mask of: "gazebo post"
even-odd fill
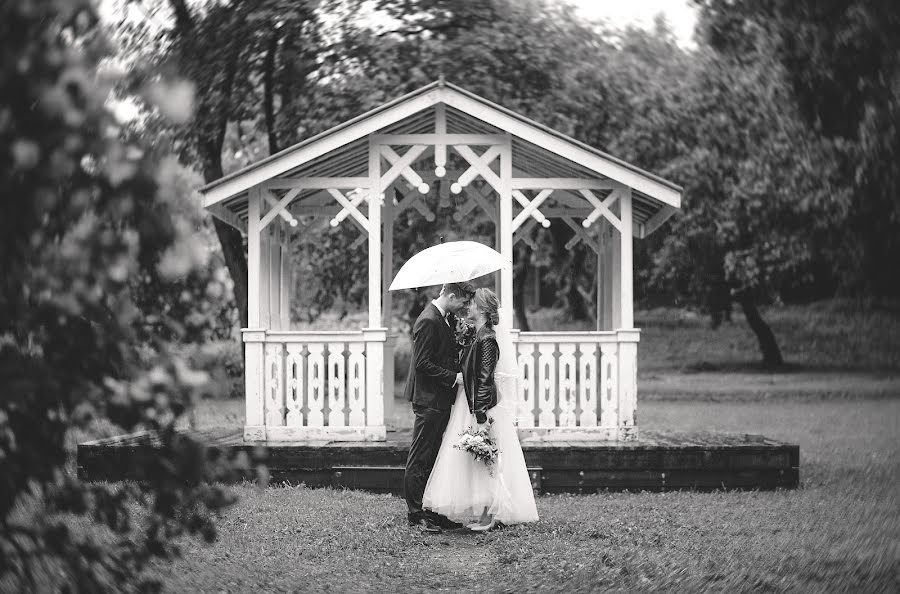
[[[384,348],[387,336],[382,324],[382,240],[381,233],[382,227],[381,212],[383,188],[381,182],[381,157],[380,146],[372,141],[371,136],[368,143],[368,152],[369,194],[367,223],[368,239],[368,327],[363,329],[366,345],[366,427],[381,434],[375,438],[384,440],[384,401],[385,395]]]
[[[628,187],[621,189],[620,200],[620,215],[622,230],[620,237],[620,277],[619,281],[620,289],[620,313],[619,328],[626,329],[633,329],[634,325],[633,318],[633,227],[632,204],[632,190]]]
[[[633,314],[633,239],[632,194],[631,187],[623,187],[619,199],[621,228],[619,246],[619,322],[617,326],[619,391],[618,398],[618,421],[619,439],[637,438],[636,415],[636,396],[637,348],[640,333],[634,329]]]
[[[248,189],[248,327],[242,330],[245,353],[245,420],[244,437],[248,440],[265,440],[263,389],[265,330],[260,328],[260,267],[261,259],[260,232],[261,188],[257,186]]]
[[[280,288],[281,286],[279,307],[280,315],[280,330],[290,330],[291,318],[291,301],[293,286],[293,259],[291,249],[291,232],[290,227],[285,227],[283,232],[281,244],[280,273]]]
[[[383,413],[386,418],[391,418],[393,414],[394,395],[393,391],[394,377],[394,347],[397,339],[392,333],[392,295],[389,289],[390,283],[393,278],[393,235],[394,213],[393,197],[394,191],[393,185],[383,189],[385,196],[382,213],[383,220],[382,259],[382,279],[383,295],[382,310],[382,325],[386,330],[386,338],[383,355]]]
[[[502,306],[500,322],[512,330],[514,317],[512,308],[513,298],[513,230],[512,189],[511,185],[512,173],[512,146],[511,137],[507,135],[499,153],[500,165],[499,210],[498,225],[500,232],[500,252],[504,259],[510,265],[501,269],[500,278],[500,298]]]

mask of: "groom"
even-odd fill
[[[415,322],[412,335],[413,351],[404,395],[411,401],[415,418],[411,444],[406,465],[404,488],[408,509],[408,519],[410,524],[430,533],[440,533],[442,528],[454,529],[463,527],[441,515],[422,508],[422,499],[429,476],[434,466],[444,431],[449,421],[451,409],[455,399],[456,387],[462,383],[454,335],[455,314],[467,307],[474,294],[474,288],[469,282],[444,284],[439,296],[428,304]]]

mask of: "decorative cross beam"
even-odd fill
[[[429,191],[429,187],[418,174],[408,165],[428,147],[415,145],[402,159],[390,146],[382,145],[380,149],[381,154],[393,167],[388,173],[392,172],[395,166],[399,169],[399,175],[403,176],[412,186],[417,188],[420,193],[425,194]],[[409,157],[413,154],[406,165],[402,165],[404,158]],[[417,150],[419,153],[412,153]]]
[[[369,228],[369,223],[367,219],[357,208],[353,203],[345,197],[341,191],[333,188],[326,189],[349,213],[359,224],[362,229],[367,233],[371,232]],[[332,227],[338,224],[334,219],[331,222]]]
[[[270,209],[260,221],[259,226],[261,232],[276,216],[280,215],[292,226],[296,226],[297,222],[290,214],[287,210],[288,205],[292,202],[301,191],[301,188],[294,188],[286,193],[280,201],[276,201],[267,189],[263,194],[266,202],[270,205]]]
[[[602,215],[618,230],[622,233],[622,224],[620,220],[610,209],[611,207],[619,197],[619,189],[614,189],[603,202],[598,198],[588,189],[580,189],[579,192],[595,207],[589,216],[582,221],[582,226],[587,229]]]
[[[541,215],[537,209],[552,193],[553,189],[545,189],[540,191],[534,199],[529,202],[524,194],[520,191],[513,192],[513,196],[523,205],[523,210],[512,220],[512,229],[513,233],[530,216],[545,227],[549,227],[549,221]]]
[[[412,147],[401,157],[394,152],[390,147],[381,147],[382,154],[392,165],[390,169],[381,177],[381,187],[385,188],[391,184],[398,176],[403,175],[405,179],[417,187],[424,182],[409,166],[428,148],[424,145],[416,145]]]
[[[578,224],[570,217],[561,217],[564,222],[573,230],[575,234],[565,245],[566,250],[571,250],[578,242],[583,242],[598,256],[601,252],[601,247],[597,240],[586,232],[586,227]]]

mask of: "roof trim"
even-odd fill
[[[543,147],[571,161],[629,186],[674,208],[680,208],[682,188],[671,182],[532,120],[450,83],[435,81],[374,109],[201,187],[200,191],[204,196],[204,206],[208,207],[247,191],[251,187],[280,175],[303,164],[439,103],[444,103],[527,141]]]

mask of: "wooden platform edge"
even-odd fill
[[[670,445],[655,447],[597,447],[525,446],[526,461],[532,472],[541,469],[531,480],[538,492],[594,493],[610,490],[766,490],[799,488],[799,445],[774,442],[764,446],[757,442],[747,446],[732,445],[706,448],[686,447],[682,450]],[[325,448],[312,446],[270,444],[263,446],[212,439],[210,448],[246,452],[255,460],[266,465],[270,484],[304,484],[310,487],[348,488],[401,494],[407,447],[400,443]],[[87,481],[135,480],[142,461],[155,455],[155,449],[147,434],[135,434],[117,439],[82,443],[77,446],[77,470],[79,479]],[[238,480],[255,480],[257,475],[253,472],[238,476]]]

